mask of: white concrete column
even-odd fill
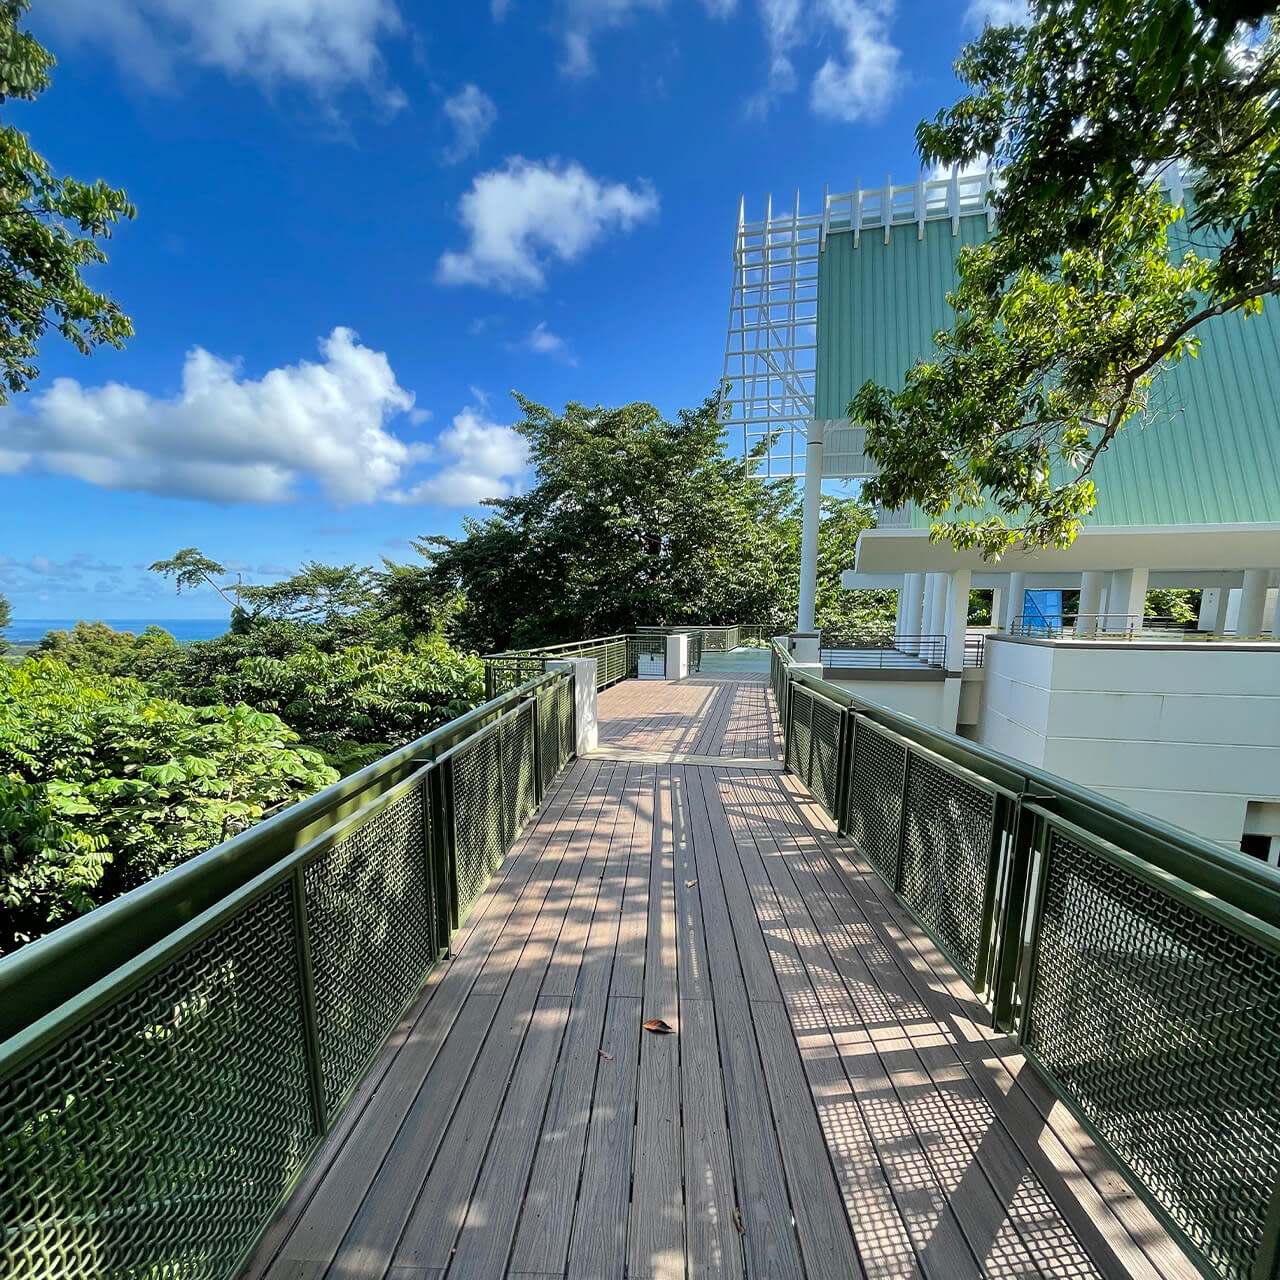
[[[1262,634],[1263,617],[1270,575],[1270,571],[1265,569],[1250,569],[1245,571],[1240,604],[1236,626],[1236,635],[1242,637],[1255,637]]]
[[[1077,635],[1095,635],[1098,628],[1098,617],[1102,609],[1102,594],[1105,575],[1097,571],[1087,571],[1082,573],[1076,630]]]
[[[1220,589],[1214,612],[1212,630],[1213,634],[1221,636],[1227,633],[1228,623],[1231,610],[1232,589],[1224,587]]]
[[[1220,598],[1224,594],[1221,588],[1211,587],[1203,589],[1197,622],[1197,630],[1201,632],[1213,632]]]
[[[1276,600],[1274,615],[1270,634],[1273,638],[1280,639],[1280,595]]]
[[[947,646],[945,667],[948,671],[961,672],[963,667],[969,595],[972,577],[971,570],[961,569],[951,573],[948,585],[944,626]]]
[[[574,685],[575,754],[582,756],[596,749],[598,742],[597,691],[597,660],[593,658],[572,658],[559,660],[549,660],[546,665],[548,670],[568,669],[573,672]]]
[[[1002,612],[1005,589],[998,587],[992,589],[992,596],[990,624],[993,628],[999,628],[1002,620]]]
[[[797,633],[815,632],[816,584],[823,462],[824,424],[821,419],[811,419],[807,425],[807,434],[802,512],[802,536]]]
[[[689,674],[689,635],[682,633],[666,636],[666,679],[671,680],[679,680],[687,678]]]
[[[905,608],[900,609],[902,628],[900,635],[908,638],[905,646],[910,653],[918,651],[918,643],[909,638],[921,635],[923,614],[925,583],[925,574],[909,573],[904,575],[904,581],[902,598],[905,602]]]
[[[1004,606],[1004,616],[1002,622],[1002,629],[1006,631],[1011,630],[1014,623],[1024,612],[1025,583],[1025,574],[1021,572],[1011,572],[1009,578],[1009,586]]]
[[[906,606],[905,573],[901,578],[896,594],[894,635],[896,644],[900,645],[902,637],[906,634],[905,621]]]
[[[1112,571],[1108,585],[1106,610],[1107,620],[1107,629],[1114,631],[1135,630],[1140,629],[1144,613],[1149,573],[1145,567]]]
[[[948,579],[949,575],[942,573],[931,575],[934,580],[934,588],[926,625],[923,634],[934,636],[945,634],[945,619],[947,615],[947,599],[949,587]]]
[[[933,615],[933,604],[937,586],[937,575],[931,573],[924,575],[921,618],[919,634],[928,634]]]

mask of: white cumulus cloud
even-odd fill
[[[976,26],[990,25],[997,26],[1013,24],[1025,24],[1029,19],[1029,10],[1026,0],[970,0],[966,13],[966,22]]]
[[[878,118],[888,107],[897,90],[901,52],[892,42],[890,28],[893,11],[893,0],[822,0],[821,9],[843,43],[843,56],[826,60],[813,79],[809,103],[814,114],[849,123]]]
[[[443,455],[444,465],[432,475],[406,491],[389,495],[394,500],[409,504],[432,504],[456,507],[475,505],[486,499],[508,496],[516,492],[528,465],[528,448],[526,439],[513,428],[490,421],[477,409],[467,408],[455,416],[450,426],[441,431],[435,442],[434,457]]]
[[[601,32],[622,26],[642,12],[661,12],[668,8],[669,0],[558,0],[559,19],[564,51],[561,70],[568,76],[590,75],[596,69],[593,42]],[[703,7],[711,17],[724,18],[733,13],[737,6],[737,0],[702,0]],[[501,20],[511,7],[510,0],[491,0],[491,9],[496,20]]]
[[[497,120],[497,108],[492,99],[474,84],[469,84],[443,103],[443,112],[453,131],[453,142],[445,149],[444,156],[447,163],[458,163],[477,151]]]
[[[574,262],[611,231],[625,232],[658,213],[659,199],[650,183],[642,181],[633,186],[596,179],[579,164],[557,161],[531,161],[519,156],[509,158],[503,168],[479,174],[459,203],[458,217],[469,238],[465,250],[445,252],[438,261],[437,278],[443,285],[482,285],[513,293],[544,288],[547,268],[554,262]]]
[[[577,361],[570,353],[565,339],[549,330],[546,322],[539,322],[527,336],[522,345],[527,349],[535,353],[555,357],[571,365],[576,365]]]
[[[402,20],[394,0],[59,0],[46,8],[52,20],[69,35],[108,47],[121,65],[152,88],[172,87],[179,64],[192,63],[271,86],[282,81],[297,82],[321,95],[354,85],[364,86],[389,107],[403,103],[402,95],[384,85],[380,40],[401,30]]]
[[[386,355],[361,345],[352,330],[339,327],[320,343],[322,360],[273,369],[257,380],[242,377],[234,365],[197,346],[187,353],[178,394],[165,399],[117,382],[89,388],[70,378],[60,378],[31,399],[31,410],[5,409],[0,416],[0,452],[25,468],[73,476],[100,487],[189,497],[219,502],[282,502],[313,486],[336,503],[366,503],[385,495],[425,453],[423,445],[405,442],[387,429],[390,418],[412,410],[414,397],[399,385]]]

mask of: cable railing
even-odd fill
[[[863,631],[844,636],[822,637],[819,650],[822,666],[827,669],[912,669],[927,668],[946,669],[947,639],[945,635],[897,635],[892,629]]]
[[[334,785],[0,961],[0,1274],[34,1280],[177,1276],[227,1280],[235,1275],[340,1114],[377,1053],[576,747],[572,674],[553,671],[491,701]]]
[[[1010,635],[1044,639],[1126,639],[1179,636],[1188,633],[1194,638],[1201,638],[1194,621],[1160,616],[1098,613],[1048,617],[1038,612],[1016,616],[1011,622],[1009,630]]]
[[[863,700],[794,667],[784,648],[773,644],[770,680],[785,731],[785,761],[988,1007],[995,1026],[1010,1033],[1053,1091],[1125,1169],[1142,1195],[1206,1275],[1225,1280],[1275,1278],[1280,1243],[1280,874],[1067,781]]]

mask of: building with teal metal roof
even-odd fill
[[[1259,316],[1227,315],[1203,328],[1200,356],[1165,370],[1154,384],[1148,412],[1125,427],[1094,469],[1099,504],[1087,523],[1102,527],[1280,522],[1280,310],[1272,304]],[[818,263],[815,419],[840,420],[853,396],[866,380],[897,388],[910,365],[933,352],[933,335],[954,321],[945,297],[956,281],[956,254],[961,246],[981,243],[989,235],[985,216],[964,215],[955,233],[949,221],[927,221],[921,238],[899,228],[886,243],[881,235],[863,234],[858,245],[851,230],[828,232]],[[928,527],[927,517],[913,512],[913,527]]]
[[[1142,809],[1280,865],[1280,309],[1273,302],[1258,316],[1228,315],[1203,327],[1200,354],[1160,373],[1144,414],[1127,425],[1093,468],[1099,503],[1068,549],[1014,549],[996,564],[930,535],[929,519],[917,510],[879,513],[877,527],[862,534],[846,588],[893,588],[899,599],[892,662],[840,663],[865,696],[1110,793]],[[819,213],[767,208],[761,222],[749,222],[740,206],[724,373],[726,441],[765,477],[805,477],[799,618],[791,643],[797,659],[826,667],[837,658],[813,626],[822,480],[873,476],[863,429],[849,423],[846,406],[867,379],[895,388],[955,317],[945,298],[957,281],[956,254],[993,234],[989,173],[946,177],[824,196]],[[1148,611],[1148,591],[1159,586],[1199,590],[1199,622],[1173,629]],[[978,635],[967,624],[970,590],[991,590],[993,626]],[[1183,200],[1175,177],[1169,198]],[[1046,617],[1043,600],[1059,602]]]

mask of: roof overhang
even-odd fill
[[[928,530],[872,529],[859,536],[855,564],[857,574],[900,574],[906,572],[947,572],[964,569],[987,572],[1073,573],[1144,568],[1155,571],[1223,571],[1280,566],[1280,524],[1240,524],[1205,526],[1138,526],[1085,528],[1066,549],[1011,550],[996,564],[984,560],[978,550],[958,550],[948,541],[931,542]]]

